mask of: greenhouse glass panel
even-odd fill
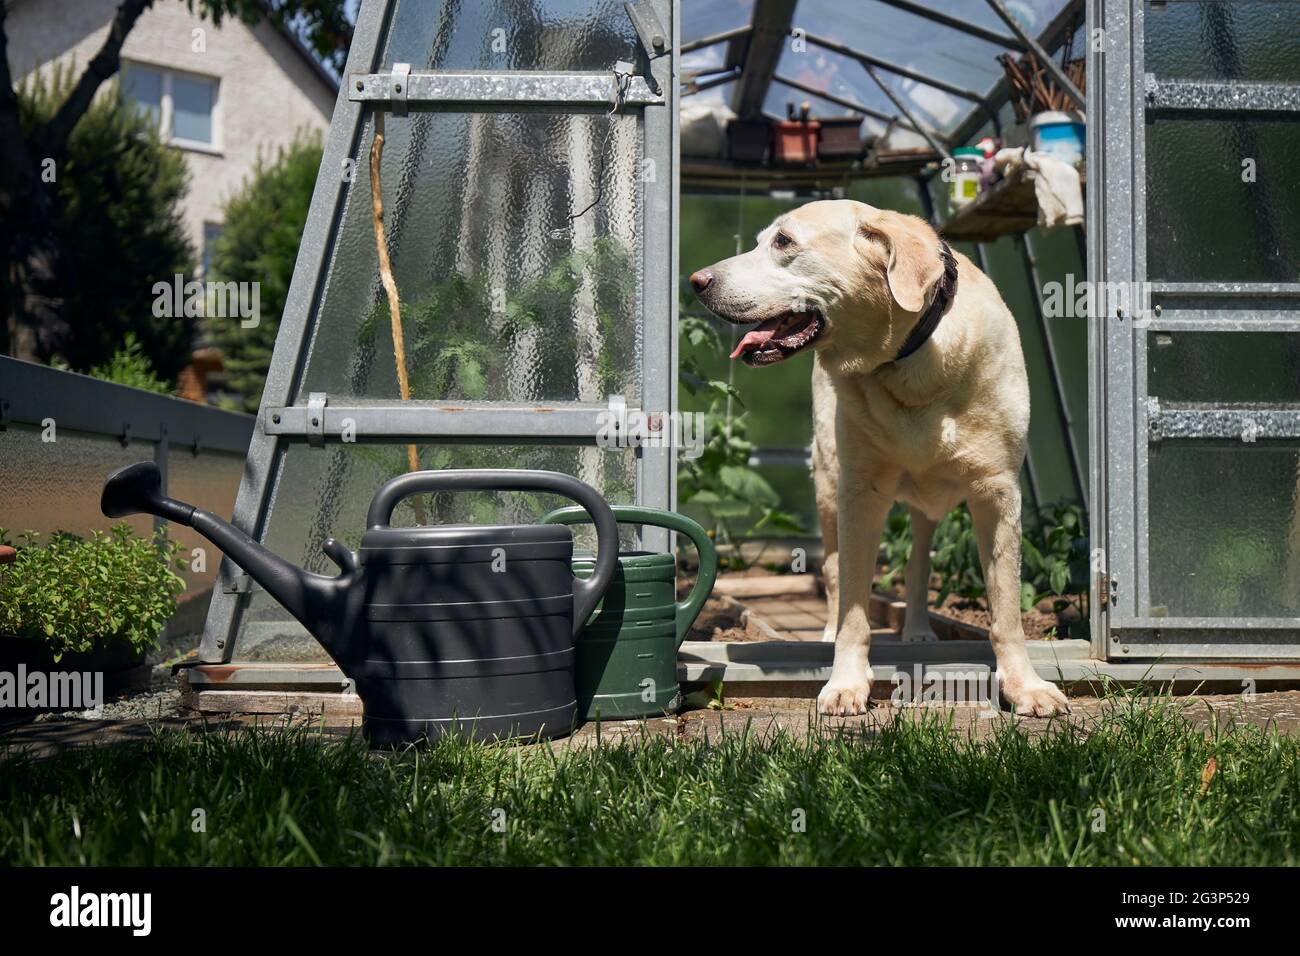
[[[1189,402],[1252,403],[1268,402],[1300,404],[1300,332],[1208,332],[1164,331],[1147,333],[1148,392],[1162,401]]]
[[[683,42],[712,35],[749,24],[752,19],[754,0],[685,0],[682,4],[682,38]]]
[[[382,179],[388,202],[388,242],[402,308],[412,399],[599,402],[620,393],[631,403],[639,398],[642,155],[637,117],[535,113],[423,113],[387,122]],[[369,166],[358,167],[350,187],[299,398],[319,390],[350,397],[399,398],[387,299],[379,281],[370,196]],[[368,123],[362,153],[368,155],[374,125]]]
[[[1150,616],[1155,617],[1300,617],[1300,446],[1293,442],[1261,444],[1244,452],[1241,441],[1194,441],[1152,447],[1149,468],[1150,548]]]
[[[83,433],[57,427],[53,430],[9,422],[0,433],[0,485],[5,491],[0,497],[0,525],[12,539],[29,530],[45,535],[60,530],[84,536],[95,530],[107,531],[114,524],[125,521],[137,535],[151,535],[153,520],[142,514],[115,521],[104,517],[98,505],[105,474],[155,455],[155,443],[137,439],[125,445],[116,437]]]
[[[523,4],[512,0],[476,0],[472,3],[423,0],[395,0],[382,57],[384,63],[408,62],[416,69],[467,70],[607,70],[616,60],[631,60],[640,50],[637,36],[621,0],[542,0]]]
[[[1289,2],[1244,2],[1240,0],[1183,0],[1173,3],[1145,3],[1145,70],[1167,78],[1186,79],[1230,79],[1252,81],[1290,81],[1296,79],[1296,64],[1300,62],[1300,4]]]
[[[650,447],[597,448],[612,397],[648,415],[672,415],[676,400],[675,204],[676,94],[673,52],[652,41],[659,28],[672,39],[674,3],[648,0],[635,13],[658,22],[650,34],[621,0],[463,3],[363,0],[234,513],[235,522],[283,557],[311,570],[332,571],[320,547],[328,536],[354,546],[371,499],[382,482],[412,469],[503,468],[555,470],[578,477],[613,502],[671,508],[674,500],[674,450],[657,441]],[[237,659],[324,660],[325,653],[227,561],[211,608],[201,653],[205,662]],[[485,493],[421,498],[424,519],[409,503],[398,509],[393,523],[528,523],[564,501]],[[373,193],[382,196],[385,243],[399,300],[399,337],[380,272]],[[668,531],[627,529],[628,544],[667,549]],[[378,182],[369,173],[381,114],[384,134]],[[399,386],[399,361],[410,388]]]
[[[1148,268],[1151,278],[1178,281],[1300,281],[1300,190],[1294,169],[1294,157],[1300,154],[1300,119],[1291,113],[1268,118],[1245,115],[1237,118],[1158,116],[1146,125]]]

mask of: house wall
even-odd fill
[[[264,21],[250,26],[235,18],[226,18],[219,27],[191,13],[181,0],[160,0],[142,14],[123,46],[123,59],[219,79],[219,86],[214,114],[216,149],[181,148],[191,172],[189,191],[183,205],[184,217],[197,257],[202,255],[204,223],[221,223],[223,203],[249,175],[259,154],[273,156],[278,147],[290,144],[299,130],[324,130],[329,126],[336,93],[277,29]],[[17,0],[8,11],[7,26],[10,69],[17,78],[73,61],[80,71],[91,60],[106,38],[118,0]],[[196,30],[202,30],[202,51],[196,51]]]

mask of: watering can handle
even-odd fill
[[[609,505],[599,493],[590,486],[566,474],[539,470],[447,469],[443,470],[411,472],[392,479],[382,485],[371,502],[366,525],[371,528],[388,527],[398,502],[411,495],[449,491],[489,490],[542,491],[561,495],[579,503],[595,526],[597,534],[597,552],[594,571],[586,580],[574,577],[574,634],[579,633],[601,599],[614,573],[618,556],[618,535],[617,524]]]
[[[678,513],[630,505],[612,505],[612,512],[619,523],[647,525],[666,528],[686,535],[693,543],[699,556],[699,570],[694,588],[685,600],[676,603],[676,639],[679,646],[702,609],[712,590],[716,579],[718,560],[715,547],[704,528],[692,519]],[[584,522],[583,512],[576,508],[564,508],[551,512],[541,519],[543,523],[573,524]]]

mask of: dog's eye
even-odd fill
[[[784,249],[793,244],[793,240],[788,235],[783,232],[778,232],[774,238],[773,243],[774,246],[779,249]]]

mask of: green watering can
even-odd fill
[[[619,553],[616,568],[601,602],[576,641],[576,680],[579,717],[606,720],[657,715],[676,710],[681,704],[676,671],[677,650],[710,595],[716,578],[717,556],[713,543],[699,523],[677,513],[635,506],[611,505],[618,523],[657,526],[685,534],[693,543],[700,557],[697,581],[687,600],[676,602],[676,562],[674,554],[636,551]],[[569,507],[553,511],[540,520],[545,524],[578,524],[592,521],[583,508]],[[595,565],[590,556],[574,555],[574,575],[585,579]]]

